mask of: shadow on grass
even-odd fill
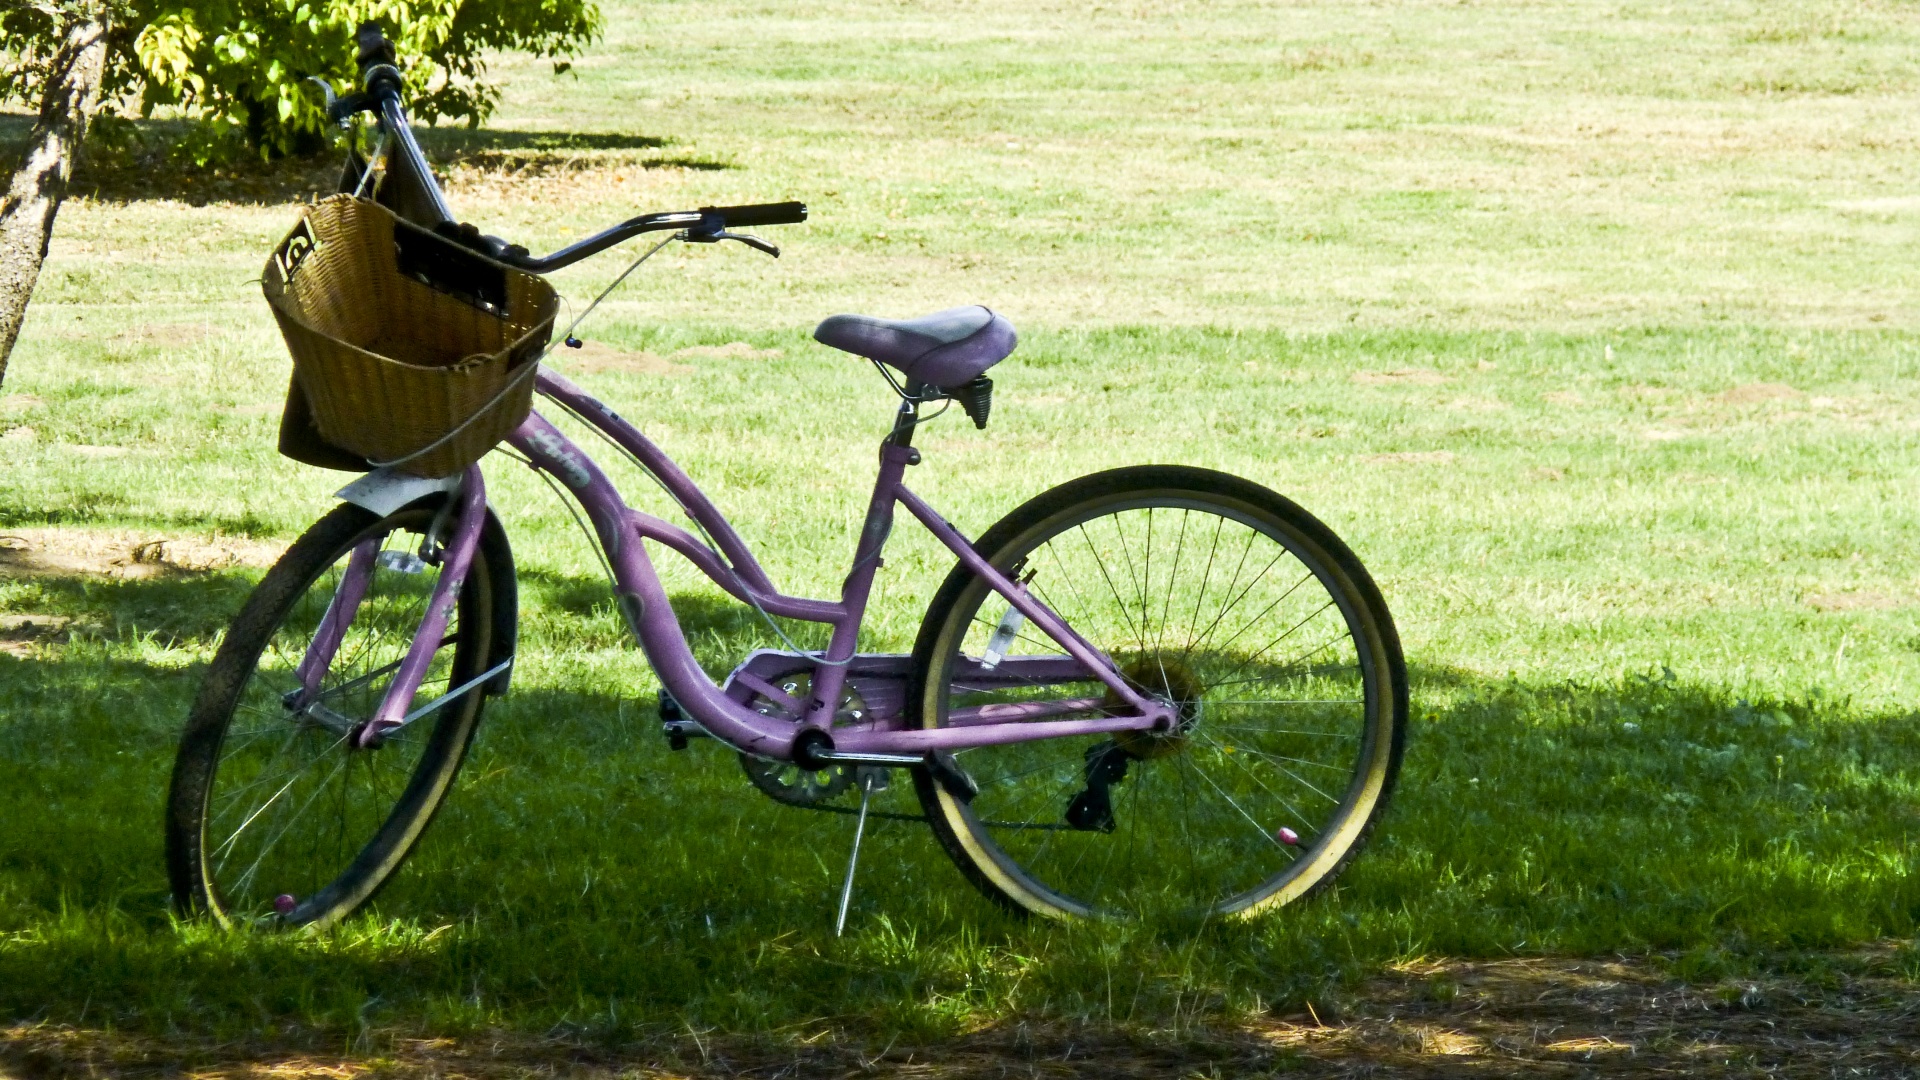
[[[283,538],[288,530],[285,524],[265,518],[249,510],[236,515],[186,512],[128,514],[133,502],[123,494],[107,491],[74,494],[67,506],[0,506],[0,529],[69,526],[99,526],[146,530],[159,535],[183,532],[266,539]]]
[[[133,567],[155,572],[145,577],[115,577],[102,574],[10,571],[0,558],[0,614],[50,619],[56,642],[94,641],[119,644],[144,639],[166,647],[211,647],[237,613],[265,571],[260,567],[211,570],[178,570],[167,567]],[[716,592],[677,592],[670,598],[682,628],[702,665],[719,679],[752,649],[766,645],[770,636],[762,619],[750,608]],[[566,574],[538,567],[521,567],[518,574],[523,606],[576,619],[598,618],[615,624],[608,645],[628,645],[629,638],[605,579]],[[820,632],[809,624],[779,620],[798,641]],[[227,528],[228,535],[243,535],[239,528]]]
[[[167,572],[144,578],[117,578],[94,575],[37,574],[30,576],[0,576],[6,611],[17,615],[50,617],[60,625],[59,639],[69,643],[85,639],[121,643],[144,639],[169,647],[209,646],[225,629],[258,580],[258,570]]]
[[[701,666],[715,679],[723,678],[753,649],[780,645],[761,614],[710,585],[698,591],[681,589],[668,597],[681,629]],[[550,608],[574,619],[597,619],[605,627],[617,626],[616,632],[601,638],[609,643],[631,644],[631,638],[615,607],[612,590],[604,577],[568,574],[541,567],[520,567],[517,574],[525,606]],[[823,647],[826,633],[822,625],[776,617],[772,620],[792,639],[808,648]]]
[[[622,1039],[594,1038],[564,1027],[534,1035],[494,1029],[475,1039],[423,1039],[404,1029],[364,1028],[346,1040],[309,1030],[284,1030],[269,1038],[222,1042],[186,1032],[153,1037],[106,1027],[0,1026],[0,1060],[33,1080],[148,1074],[239,1080],[264,1075],[305,1080],[375,1071],[382,1077],[517,1079],[538,1075],[602,1078],[665,1075],[708,1078],[819,1076],[952,1080],[1018,1075],[1097,1080],[1181,1076],[1394,1076],[1492,1078],[1562,1075],[1656,1078],[1676,1076],[1906,1076],[1920,1045],[1911,1017],[1919,997],[1912,950],[1877,947],[1818,956],[1822,969],[1702,985],[1676,980],[1657,963],[1619,959],[1424,962],[1405,966],[1358,986],[1349,1009],[1326,999],[1312,1012],[1145,1030],[1118,1025],[1008,1018],[956,1036],[913,1040],[827,1018],[771,1032],[745,1033],[663,1026]]]
[[[72,525],[110,522],[119,518],[132,503],[125,495],[109,492],[88,493],[84,499],[76,499],[74,506],[50,509],[41,507],[0,506],[0,529],[14,527]]]
[[[251,159],[216,165],[198,166],[180,149],[192,126],[185,121],[116,121],[91,139],[75,170],[69,194],[114,203],[172,200],[198,206],[216,203],[286,204],[336,191],[344,154],[332,151],[309,157],[263,161]],[[477,170],[533,179],[575,170],[598,167],[713,171],[734,168],[730,162],[662,152],[676,140],[646,135],[441,128],[416,129],[422,146],[438,170]],[[0,113],[0,160],[15,160],[31,131],[31,116]]]
[[[427,129],[426,140],[432,151],[448,154],[469,154],[486,152],[541,151],[626,151],[658,149],[669,145],[671,140],[658,137],[619,133],[547,132],[452,128]]]
[[[851,827],[847,819],[780,808],[749,790],[724,747],[702,744],[676,755],[660,744],[648,692],[586,693],[526,683],[491,708],[460,785],[417,855],[369,914],[332,935],[226,934],[170,922],[158,824],[172,746],[195,681],[191,671],[70,653],[35,662],[0,656],[0,713],[11,824],[0,841],[0,1019],[99,1023],[237,1037],[293,1023],[344,1033],[374,1022],[433,1032],[564,1029],[613,1040],[684,1023],[766,1032],[825,1016],[862,1018],[876,1030],[939,1038],[985,1019],[1019,1016],[1149,1025],[1183,1017],[1229,1017],[1321,998],[1396,961],[1424,955],[1656,954],[1680,976],[1712,978],[1791,954],[1913,933],[1920,910],[1913,842],[1920,829],[1920,717],[1864,714],[1828,700],[1747,700],[1664,676],[1593,686],[1494,682],[1451,670],[1426,672],[1400,792],[1375,841],[1331,892],[1249,925],[1064,927],[1011,920],[971,892],[919,824],[885,821],[870,838],[850,935],[831,935],[831,904]],[[151,585],[127,595],[161,603],[171,590]],[[911,810],[909,784],[889,793]]]

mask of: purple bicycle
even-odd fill
[[[535,410],[506,441],[526,462],[558,483],[583,510],[609,569],[618,606],[660,680],[663,730],[675,749],[706,736],[737,749],[753,784],[783,803],[813,807],[858,798],[863,830],[868,799],[895,769],[909,775],[927,824],[969,881],[1013,910],[1057,917],[1126,916],[1172,911],[1252,916],[1327,884],[1361,846],[1388,800],[1401,758],[1409,699],[1404,664],[1388,609],[1361,563],[1329,529],[1287,498],[1247,480],[1197,468],[1153,464],[1087,475],[1030,498],[972,541],[906,485],[923,405],[954,402],[981,428],[991,412],[990,368],[1014,351],[1014,328],[984,307],[964,307],[905,322],[841,314],[819,324],[817,340],[871,360],[898,397],[862,528],[837,600],[782,594],[716,505],[640,430],[558,374],[540,369],[535,391],[657,479],[687,516],[689,529],[629,507],[593,458]],[[171,884],[179,907],[224,923],[327,927],[362,905],[395,873],[447,796],[489,699],[507,691],[516,643],[515,567],[478,466],[441,482],[378,469],[360,480],[271,567],[227,632],[191,711],[173,774],[166,830]],[[763,613],[830,627],[825,650],[756,650],[718,683],[697,664],[651,561],[660,548],[684,557],[728,594]],[[956,564],[931,602],[910,655],[857,651],[870,589],[899,508],[953,552]],[[506,264],[544,273],[654,230],[684,241],[770,244],[732,229],[804,221],[805,207],[791,203],[645,215],[543,258],[467,230],[469,242]],[[388,180],[413,183],[409,214],[431,226],[454,221],[407,126],[393,69],[363,46],[364,92],[333,107],[377,112],[390,146]]]

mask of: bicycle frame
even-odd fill
[[[596,462],[536,411],[506,441],[569,490],[585,510],[613,573],[617,605],[668,693],[710,734],[750,754],[817,765],[834,759],[898,758],[896,765],[934,753],[1068,736],[1166,729],[1177,721],[1173,707],[1142,694],[1060,617],[980,555],[962,534],[903,483],[905,469],[919,457],[903,440],[888,439],[853,558],[838,603],[781,594],[733,527],[693,481],[643,433],[559,374],[542,369],[535,388],[597,428],[654,474],[718,547],[718,553],[685,529],[628,506]],[[1112,695],[955,710],[942,728],[908,730],[900,713],[837,725],[835,715],[856,659],[901,669],[901,657],[857,656],[855,650],[872,583],[898,505],[903,507],[976,574],[1062,649],[1067,656],[1008,656],[994,665],[976,664],[965,674],[970,687],[1100,680]],[[811,695],[797,719],[765,715],[730,696],[697,664],[643,544],[654,540],[681,554],[730,595],[774,615],[828,625],[833,629],[825,653],[796,658],[813,666]],[[476,466],[462,478],[458,511],[442,558],[446,567],[411,651],[361,738],[369,742],[487,680],[492,670],[404,717],[446,624],[485,516],[484,485]],[[322,625],[329,629],[340,614],[349,619],[374,560],[355,555]],[[318,633],[301,668],[317,681],[340,634]],[[733,674],[751,688],[764,683],[743,666]],[[1071,719],[1050,719],[1077,713],[1099,714]]]
[[[709,733],[747,752],[811,766],[862,755],[875,763],[906,764],[932,753],[1074,735],[1171,728],[1177,720],[1175,708],[1143,695],[1057,615],[980,556],[964,536],[902,483],[905,467],[920,460],[909,444],[910,425],[885,442],[867,514],[838,603],[781,594],[723,515],[675,463],[633,426],[559,374],[542,368],[535,389],[585,419],[654,474],[718,547],[718,553],[683,528],[628,507],[598,465],[536,411],[506,441],[574,494],[588,514],[613,575],[618,606],[667,692]],[[1039,630],[1064,648],[1067,657],[1011,656],[964,671],[968,685],[984,687],[1100,680],[1111,696],[957,710],[941,729],[903,730],[901,713],[848,725],[835,724],[874,577],[898,505],[902,506]],[[696,662],[642,542],[657,541],[680,553],[729,594],[770,614],[832,626],[828,647],[813,662],[811,697],[795,720],[761,714],[714,683]],[[315,692],[374,574],[374,551],[355,551],[299,670],[304,714],[366,745],[501,675],[510,660],[417,708],[409,709],[447,626],[487,513],[483,478],[475,465],[460,480],[457,517],[442,556],[444,568],[413,644],[373,716],[360,726],[327,710]],[[642,216],[540,260],[500,242],[492,256],[536,272],[563,266],[642,232],[697,225],[711,238],[728,238],[729,213],[741,224],[803,220],[799,203]],[[398,72],[378,62],[380,52],[362,40],[363,82],[398,153],[402,182],[425,198],[415,209],[429,228],[453,218],[406,122]],[[779,700],[786,696],[750,670],[751,657],[728,680]],[[907,658],[866,657],[870,667]],[[1086,713],[1100,714],[1082,719],[1049,719]]]

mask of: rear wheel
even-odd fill
[[[478,687],[365,749],[357,745],[358,725],[372,715],[408,648],[443,567],[419,558],[423,541],[446,501],[436,497],[382,518],[356,506],[342,505],[317,522],[271,568],[230,627],[193,706],[176,760],[169,799],[167,846],[173,892],[179,908],[227,923],[328,926],[366,902],[397,870],[446,796],[480,719],[487,690]],[[513,569],[504,534],[490,514],[455,609],[415,700],[423,704],[471,680],[511,649],[495,646],[512,635]],[[373,564],[366,592],[317,691],[307,691],[295,674],[357,552]]]
[[[949,854],[978,888],[1016,910],[1061,917],[1183,912],[1248,915],[1286,903],[1328,882],[1360,847],[1389,796],[1402,754],[1408,699],[1404,662],[1387,608],[1361,564],[1331,531],[1292,502],[1251,482],[1205,470],[1154,465],[1095,474],[1057,487],[1013,511],[974,545],[996,568],[1018,580],[1114,663],[1136,689],[1176,706],[1181,720],[1174,731],[1060,738],[957,752],[952,761],[979,789],[969,800],[923,773],[917,783],[926,814]],[[1121,701],[965,567],[957,567],[930,604],[916,647],[908,720],[923,729],[956,726],[1011,706],[1055,720],[1122,713]]]

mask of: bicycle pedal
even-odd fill
[[[667,741],[670,750],[678,751],[686,749],[691,739],[702,739],[712,737],[710,733],[696,721],[688,720],[675,720],[662,723],[662,733]]]
[[[943,752],[927,753],[924,766],[931,777],[952,797],[964,803],[970,803],[979,793],[978,784],[958,766],[950,754]]]
[[[687,718],[678,701],[663,687],[658,694],[658,713],[662,722],[662,733],[671,751],[686,750],[690,739],[710,737],[710,733],[696,721]]]

